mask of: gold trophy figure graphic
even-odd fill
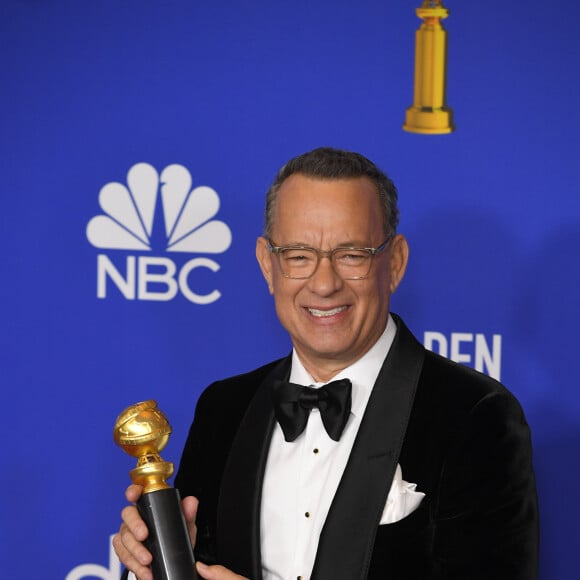
[[[416,31],[415,48],[414,96],[413,105],[406,110],[406,116],[403,129],[409,132],[424,134],[445,134],[454,131],[453,112],[446,104],[446,70],[447,48],[447,33],[441,22],[449,13],[440,0],[424,0],[421,7],[416,9],[417,16],[423,20],[421,27]]]

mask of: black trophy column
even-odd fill
[[[143,494],[137,503],[138,510],[149,530],[149,535],[145,543],[153,558],[151,566],[154,580],[197,580],[198,578],[195,568],[194,557],[185,520],[181,508],[181,503],[178,490],[173,487]]]

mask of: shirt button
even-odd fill
[[[310,517],[310,512],[305,512],[305,517],[308,518]]]
[[[297,579],[298,580],[303,580],[303,577],[302,576],[298,576]]]
[[[318,448],[314,448],[313,451],[314,454],[318,454],[319,453],[319,449]]]

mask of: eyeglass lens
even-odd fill
[[[337,249],[329,253],[325,252],[319,252],[329,257],[335,270],[341,277],[354,279],[367,276],[370,270],[372,255],[367,249]],[[313,275],[318,265],[320,255],[315,249],[303,248],[284,248],[278,253],[282,270],[285,275],[292,278],[308,278]]]

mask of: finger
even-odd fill
[[[147,564],[137,558],[132,551],[128,549],[126,545],[127,539],[122,527],[120,531],[113,539],[113,547],[119,559],[126,568],[134,573],[139,580],[154,580],[151,571],[147,565],[150,561],[151,558],[144,557],[145,562],[148,560]]]
[[[152,557],[151,553],[145,547],[133,534],[125,525],[122,525],[119,534],[121,544],[131,557],[136,559],[142,566],[147,566],[151,563]]]
[[[143,486],[135,484],[130,484],[125,491],[125,495],[128,501],[132,503],[136,503],[141,496],[143,490]]]
[[[148,530],[146,525],[135,506],[127,506],[121,511],[121,516],[124,524],[138,542],[142,542],[148,537]]]
[[[198,574],[205,580],[249,580],[246,578],[236,574],[230,570],[222,566],[218,565],[209,566],[200,562],[196,562],[196,567]]]

